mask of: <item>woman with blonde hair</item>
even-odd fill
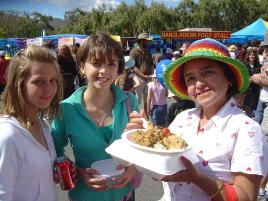
[[[46,118],[50,120],[59,112],[59,102],[62,98],[62,80],[56,58],[50,50],[44,47],[30,46],[27,48],[17,53],[13,58],[8,68],[7,79],[7,84],[3,94],[3,101],[1,106],[0,125],[1,134],[0,139],[0,200],[11,201],[34,201],[39,200],[56,201],[56,193],[54,188],[53,173],[53,163],[56,157],[55,149]]]

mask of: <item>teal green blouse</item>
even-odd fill
[[[68,98],[62,101],[60,105],[61,109],[60,116],[53,120],[52,125],[52,135],[58,157],[64,155],[64,148],[70,141],[74,156],[76,165],[83,168],[90,167],[93,162],[100,160],[111,158],[105,151],[105,148],[109,146],[114,140],[120,139],[123,132],[128,121],[127,110],[125,102],[127,95],[121,89],[114,85],[111,88],[115,95],[115,99],[113,109],[112,108],[113,121],[112,125],[102,128],[98,128],[87,113],[82,101],[83,94],[87,87],[82,87],[78,89]],[[70,199],[77,201],[117,201],[123,198],[128,193],[133,190],[131,185],[118,189],[110,189],[102,192],[98,192],[86,186],[83,181],[79,179],[76,188],[69,192]],[[131,104],[132,110],[138,111],[138,106],[136,98],[133,94],[130,94]]]
[[[98,128],[100,136],[101,136],[106,143],[109,143],[111,139],[113,131],[113,126],[112,124],[105,127],[102,127]]]

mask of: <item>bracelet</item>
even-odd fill
[[[221,191],[224,187],[224,183],[222,181],[221,183],[218,187],[217,191],[211,195],[210,194],[210,198],[214,198],[217,194],[221,192]]]

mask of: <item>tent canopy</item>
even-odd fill
[[[51,35],[43,36],[43,39],[46,40],[56,40],[60,37],[74,37],[81,38],[83,39],[88,37],[87,35],[75,34],[58,34],[56,35]]]
[[[246,27],[232,34],[229,40],[226,40],[226,42],[233,43],[239,43],[243,44],[255,39],[258,39],[262,41],[264,40],[264,33],[268,31],[268,22],[264,20],[261,18],[260,18],[254,22]]]

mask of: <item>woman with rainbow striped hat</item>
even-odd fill
[[[181,98],[193,100],[197,104],[197,108],[186,110],[177,115],[173,122],[169,125],[169,129],[173,133],[181,135],[192,148],[199,159],[198,163],[194,165],[183,155],[178,159],[185,165],[186,169],[171,175],[167,176],[162,179],[165,192],[162,200],[169,201],[252,201],[257,199],[258,192],[261,180],[267,168],[267,159],[268,155],[263,154],[266,149],[264,139],[261,129],[257,122],[248,117],[242,110],[237,107],[233,96],[243,93],[247,90],[249,83],[249,75],[244,65],[235,59],[231,58],[227,48],[222,44],[212,39],[203,39],[197,41],[190,45],[186,51],[184,56],[169,65],[164,73],[165,84],[170,91]],[[137,113],[132,113],[130,123],[127,124],[127,129],[140,128],[142,124]]]

